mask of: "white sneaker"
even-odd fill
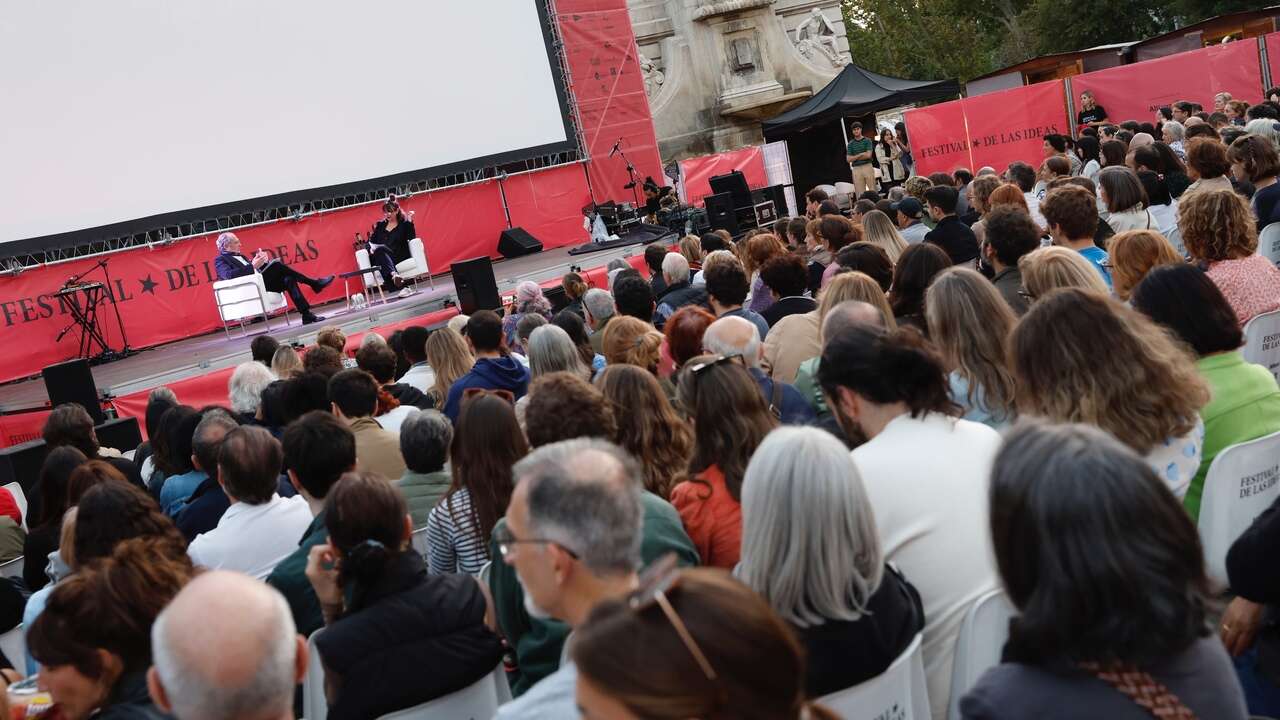
[[[411,296],[415,294],[416,290],[411,286],[407,286],[401,289],[397,295],[398,298],[406,298]]]

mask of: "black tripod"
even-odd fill
[[[117,300],[111,286],[112,282],[109,272],[107,257],[102,259],[81,273],[68,278],[63,288],[54,295],[64,299],[74,321],[61,331],[57,337],[58,341],[78,325],[80,329],[79,355],[95,364],[126,357],[136,352],[129,347]],[[118,351],[110,347],[99,325],[98,309],[104,302],[103,295],[111,301],[120,331],[123,349]],[[101,268],[107,283],[82,283],[84,277]],[[84,307],[81,308],[77,295],[84,292]],[[97,355],[92,354],[95,343],[101,349]]]

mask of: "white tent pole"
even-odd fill
[[[847,148],[849,142],[847,124],[847,118],[843,115],[840,122],[842,131],[842,135],[844,139],[844,146],[846,157],[846,162],[849,169],[849,181],[852,182],[853,180],[852,164],[847,162],[848,153]]]

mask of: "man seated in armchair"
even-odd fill
[[[318,294],[334,280],[333,274],[317,279],[313,279],[288,266],[284,261],[270,257],[265,251],[259,250],[251,259],[241,253],[241,241],[234,233],[226,232],[219,235],[216,241],[219,253],[215,260],[215,270],[220,281],[247,276],[257,271],[262,275],[263,284],[267,291],[287,294],[301,315],[304,324],[311,324],[325,319],[311,312],[310,305],[299,287],[299,283],[308,285]]]

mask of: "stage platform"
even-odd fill
[[[100,394],[116,397],[236,365],[250,359],[249,345],[252,338],[267,331],[261,321],[247,326],[243,334],[238,325],[230,327],[230,339],[220,328],[210,333],[143,350],[127,358],[95,366],[91,370]],[[321,323],[303,326],[297,313],[290,311],[291,325],[284,327],[283,315],[270,318],[270,334],[281,342],[314,343],[317,331],[323,326],[336,325],[349,336],[374,328],[443,310],[446,300],[457,301],[452,278],[448,273],[435,277],[434,290],[427,281],[419,282],[416,295],[358,310],[343,311],[346,303],[342,300],[315,307],[315,311],[326,319]],[[643,253],[644,244],[632,245],[594,252],[586,256],[571,256],[569,246],[518,258],[495,261],[493,267],[500,295],[510,295],[518,283],[528,280],[541,283],[558,278],[573,269],[588,270],[606,265],[615,258],[626,258]],[[0,414],[47,408],[49,399],[42,380],[39,376],[0,385]]]

